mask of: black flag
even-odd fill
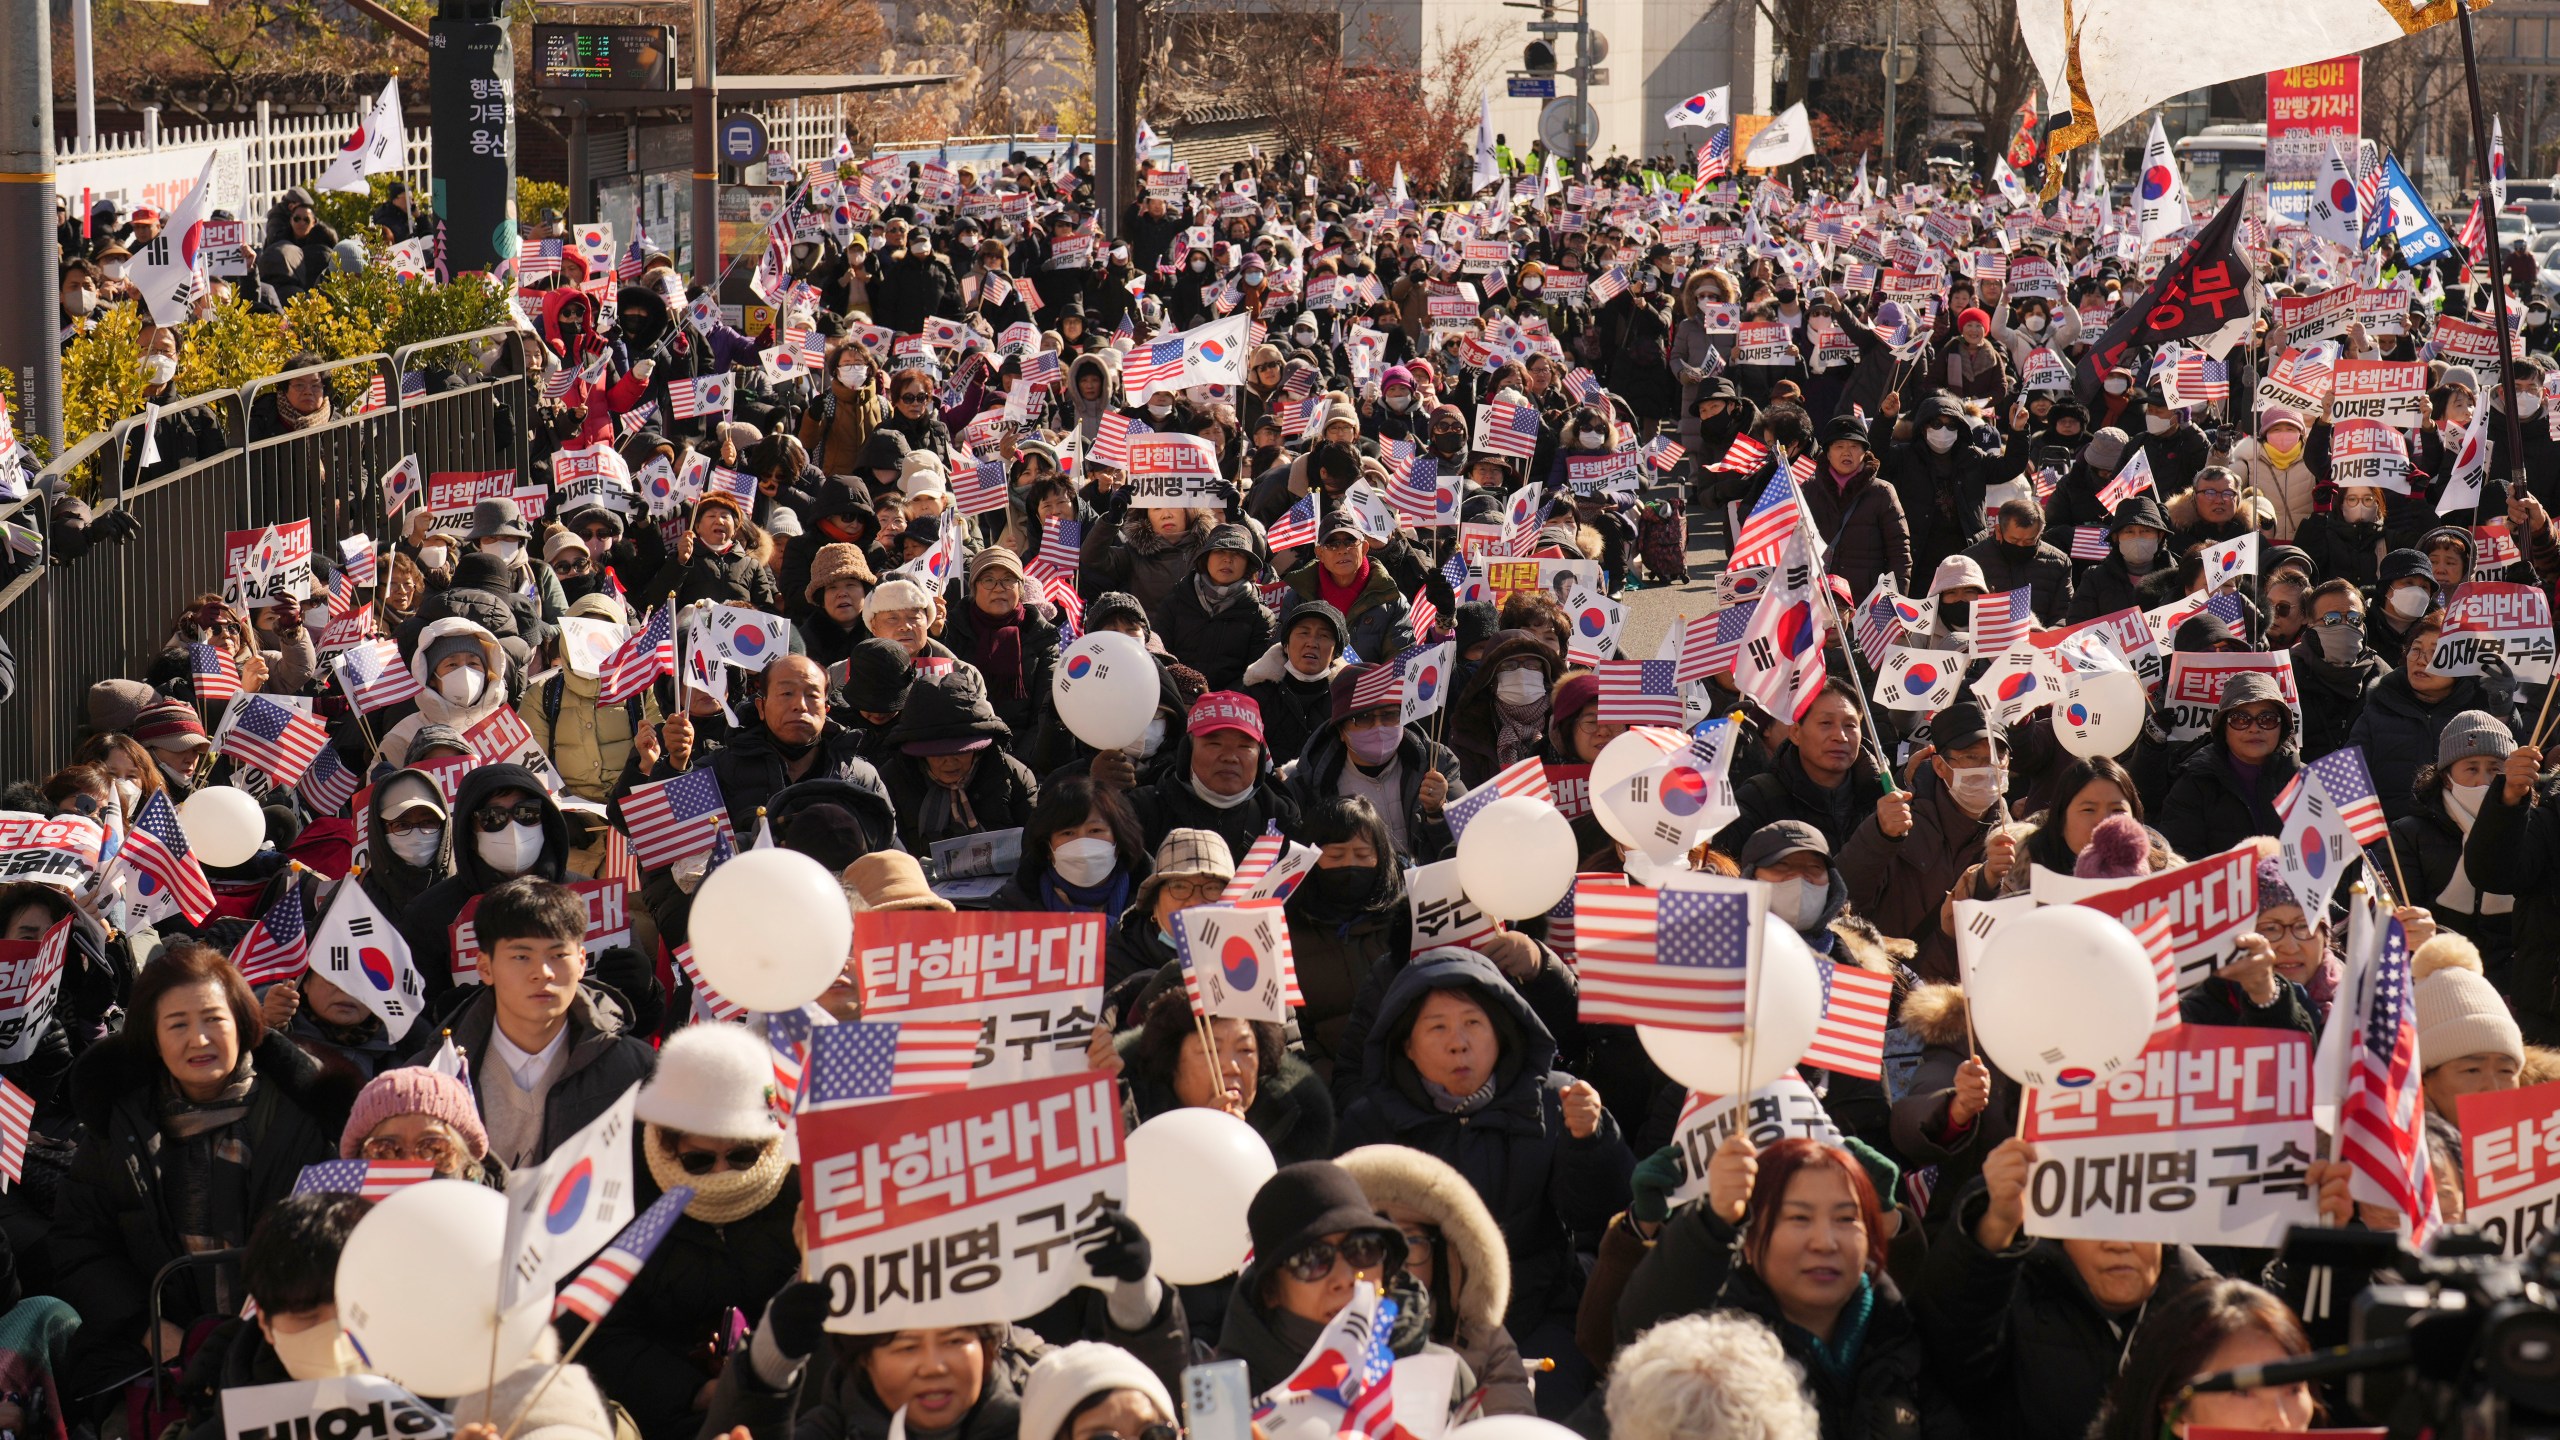
[[[2096,402],[2105,377],[2132,351],[2212,335],[2231,322],[2253,313],[2252,290],[2254,278],[2237,240],[2237,227],[2248,202],[2249,182],[2244,181],[2242,190],[2232,194],[2171,264],[2165,265],[2136,301],[2118,315],[2080,363],[2073,385],[2084,402]]]

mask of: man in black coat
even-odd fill
[[[1745,841],[1762,826],[1778,820],[1801,820],[1822,833],[1834,854],[1839,853],[1886,792],[1881,771],[1865,743],[1857,695],[1843,680],[1831,679],[1767,769],[1736,786],[1735,797],[1741,816],[1717,835],[1714,848],[1728,855],[1739,854]]]
[[[1173,587],[1162,602],[1157,633],[1167,652],[1178,661],[1201,672],[1212,690],[1239,689],[1247,669],[1271,644],[1273,619],[1254,591],[1250,575],[1260,559],[1252,530],[1232,521],[1213,528],[1188,583]]]
[[[896,847],[895,813],[889,792],[874,766],[862,754],[867,737],[828,718],[826,674],[813,660],[795,655],[777,658],[764,673],[764,688],[755,705],[757,722],[703,760],[714,773],[742,848],[752,842],[760,810],[784,787],[807,780],[842,780],[878,802],[860,815],[871,850]],[[645,749],[644,772],[649,780],[670,779],[676,771],[661,766],[654,731],[635,738],[635,756]]]
[[[1228,690],[1205,694],[1189,713],[1185,737],[1158,778],[1152,784],[1136,789],[1130,798],[1150,853],[1176,828],[1206,829],[1219,834],[1234,855],[1243,855],[1268,827],[1276,824],[1284,835],[1297,831],[1299,808],[1275,779],[1258,706],[1248,696]],[[1130,785],[1135,772],[1123,751],[1096,756],[1091,773],[1106,783]]]
[[[2308,598],[2310,622],[2290,652],[2304,721],[2301,755],[2308,762],[2343,747],[2370,691],[2392,668],[2365,643],[2364,601],[2353,581],[2333,577],[2313,590]]]
[[[2156,499],[2147,491],[2122,500],[2108,522],[2109,555],[2079,576],[2066,615],[2071,624],[2127,609],[2146,607],[2143,585],[2158,576],[2176,574],[2177,562],[2165,543],[2170,532],[2167,518]]]
[[[2014,497],[2002,503],[1994,532],[1965,550],[1964,555],[1977,563],[1986,579],[1986,593],[2001,594],[2023,587],[2031,587],[2031,604],[2038,623],[2048,626],[2060,624],[2072,601],[2072,565],[2069,557],[2052,545],[2041,543],[2044,515],[2033,501]]]
[[[880,284],[874,292],[874,311],[877,322],[900,334],[921,333],[926,316],[957,319],[963,303],[961,283],[948,262],[934,251],[931,229],[919,225],[910,232],[905,249],[882,265]]]
[[[2187,418],[2188,412],[2162,403],[2159,397],[2137,389],[2128,395],[2128,411],[2140,405],[2145,433],[2133,438],[2132,449],[2149,456],[2159,494],[2176,495],[2189,489],[2210,458],[2210,444],[2201,430]]]

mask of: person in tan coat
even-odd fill
[[[2285,407],[2270,407],[2261,415],[2257,434],[2238,439],[2230,451],[2230,466],[2239,474],[2244,492],[2251,492],[2274,517],[2269,532],[2276,543],[2292,544],[2297,529],[2313,512],[2315,491],[2325,478],[2310,467],[2306,428],[2300,415]]]

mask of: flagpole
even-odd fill
[[[575,1362],[587,1341],[603,1327],[600,1319],[589,1324],[510,1419],[501,1435],[501,1440],[511,1440],[517,1428],[563,1371]],[[493,1371],[495,1345],[493,1340]]]
[[[2476,201],[2485,217],[2488,279],[2497,338],[2500,369],[2499,383],[2503,398],[2505,438],[2510,469],[2509,487],[2521,482],[2523,469],[2520,421],[2516,409],[2513,338],[2509,329],[2510,314],[2500,268],[2495,212],[2488,206],[2491,195],[2488,128],[2477,67],[2470,0],[2456,0],[2475,163],[2482,187]],[[2487,480],[2484,457],[2482,480]]]

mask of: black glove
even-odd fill
[[[115,509],[95,518],[88,528],[93,537],[121,544],[128,543],[142,535],[142,526],[127,510]]]
[[[824,1333],[823,1324],[831,1304],[830,1287],[821,1283],[802,1281],[785,1285],[767,1304],[765,1318],[774,1347],[795,1362],[813,1354]]]
[[[1122,1211],[1113,1209],[1100,1222],[1106,1236],[1084,1252],[1087,1263],[1099,1278],[1135,1283],[1143,1281],[1151,1271],[1151,1245],[1138,1225]]]

